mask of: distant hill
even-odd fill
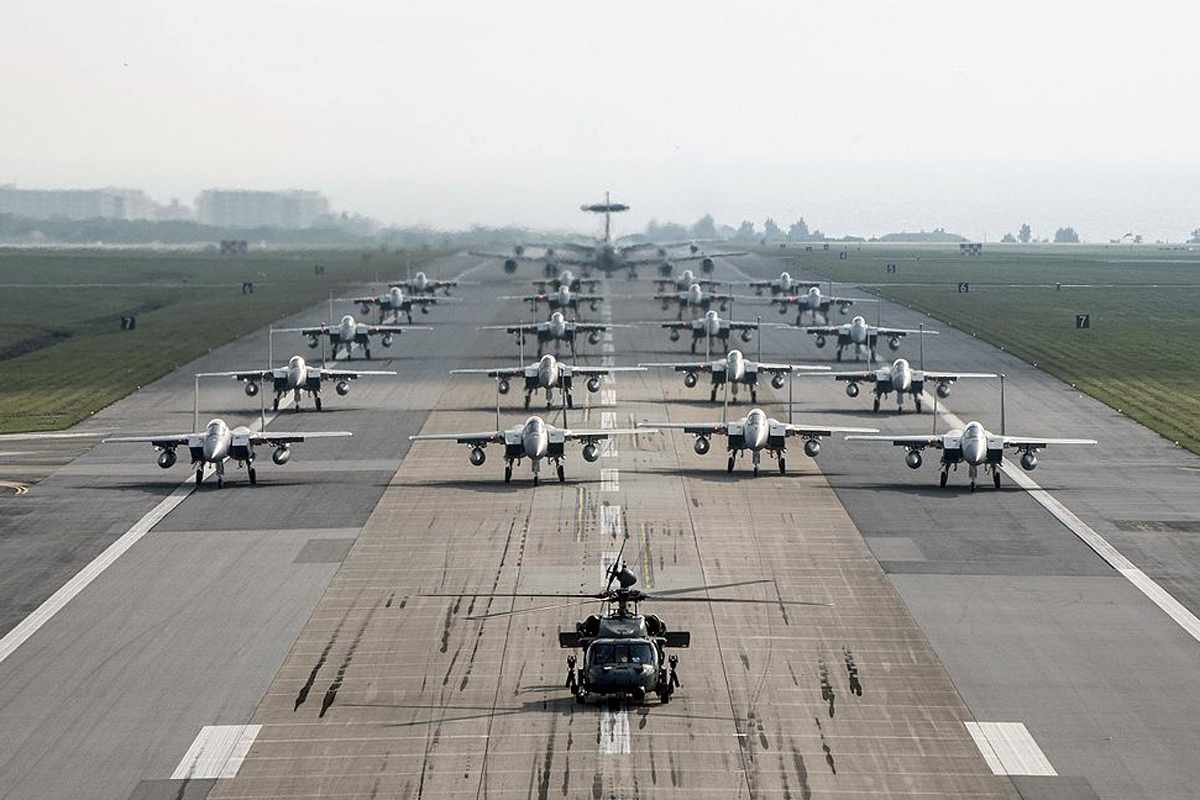
[[[891,233],[878,237],[877,241],[882,242],[907,243],[956,243],[969,241],[968,239],[958,234],[947,232],[942,227],[933,231],[905,232]]]

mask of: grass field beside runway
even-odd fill
[[[985,246],[981,257],[960,256],[957,246],[898,246],[849,244],[845,260],[839,257],[841,244],[809,252],[795,245],[759,251],[788,256],[780,261],[781,269],[826,275],[839,282],[877,284],[872,290],[1001,346],[1195,452],[1200,453],[1200,377],[1195,352],[1200,336],[1200,247],[1188,250],[1120,246]],[[936,339],[927,344],[928,365],[938,367]],[[1075,329],[1075,314],[1090,314],[1090,329]],[[958,291],[960,280],[971,284],[967,294]],[[1094,286],[1055,288],[1056,283]],[[1011,286],[1006,284],[1051,284],[1047,286]],[[946,366],[963,369],[973,365],[955,364]],[[871,310],[862,312],[873,322]]]
[[[190,252],[13,250],[0,253],[0,432],[62,429],[215,347],[318,302],[352,284],[405,276],[410,254],[354,251],[264,252],[232,257]],[[437,254],[411,253],[411,267],[417,269]],[[137,329],[122,332],[119,318],[134,314]],[[243,281],[255,283],[254,294],[242,294]]]

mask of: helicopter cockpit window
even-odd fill
[[[652,645],[646,642],[612,644],[608,643],[598,643],[593,646],[591,655],[593,664],[601,665],[614,664],[652,664],[654,660],[654,651]]]

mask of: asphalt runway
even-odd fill
[[[638,435],[589,466],[573,451],[567,458],[567,482],[530,486],[527,464],[504,486],[497,452],[476,469],[458,444],[407,443],[410,431],[491,429],[495,392],[487,379],[447,376],[446,369],[515,361],[512,341],[475,332],[475,323],[529,317],[528,311],[481,302],[535,276],[528,267],[512,279],[490,264],[458,293],[473,301],[434,312],[437,334],[401,337],[396,378],[360,381],[323,414],[281,412],[271,429],[351,429],[354,439],[301,443],[286,468],[265,464],[254,489],[236,471],[223,491],[206,488],[188,497],[0,664],[0,798],[521,797],[525,796],[1186,798],[1199,777],[1197,641],[1013,481],[969,495],[961,473],[942,491],[932,463],[910,472],[899,449],[828,440],[817,464],[791,449],[788,475],[727,475],[720,447],[700,458],[683,434]],[[1098,437],[1101,447],[1048,449],[1031,477],[1194,613],[1198,610],[1196,459],[1066,386],[962,333],[944,331],[925,348],[930,368],[1006,371],[1009,431]],[[767,577],[773,587],[730,590],[728,596],[829,601],[830,608],[688,604],[646,608],[693,632],[693,647],[681,653],[681,690],[667,707],[577,706],[562,685],[566,664],[554,638],[594,605],[472,623],[464,615],[512,601],[472,599],[471,591],[592,591],[626,535],[626,558],[647,589]],[[149,446],[105,445],[60,468],[23,496],[0,496],[0,633],[8,632],[187,478],[185,466],[160,471]],[[86,426],[130,432],[191,428],[191,373],[253,365],[266,351],[263,334],[232,343],[95,416]],[[572,426],[624,425],[635,419],[718,419],[703,387],[686,391],[678,374],[618,375],[613,406],[590,403],[569,418]],[[831,424],[874,425],[888,432],[925,432],[933,415],[872,414],[865,396],[852,401],[829,379],[796,381],[797,414]],[[611,356],[618,364],[687,356],[662,330],[618,330]],[[947,401],[954,414],[998,426],[993,383],[962,382]],[[201,415],[252,421],[254,403],[232,382],[205,386]],[[800,333],[773,330],[762,337],[766,357],[831,361]],[[748,257],[718,266],[718,274],[769,276],[784,267],[772,258]],[[617,322],[663,316],[654,302],[614,302]],[[917,315],[885,305],[884,323],[916,327]],[[457,256],[438,266],[444,275],[475,267],[480,260]],[[502,417],[508,426],[527,416],[509,394]],[[775,417],[788,414],[768,389],[759,398]],[[419,597],[421,591],[463,591],[462,600]],[[324,308],[296,316],[295,323],[323,319]],[[626,295],[632,286],[616,277],[607,290]]]

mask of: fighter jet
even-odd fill
[[[656,280],[657,290],[661,292],[671,289],[678,291],[686,291],[694,284],[699,284],[704,291],[717,289],[729,283],[724,281],[718,281],[705,278],[698,278],[691,269],[684,271],[677,276],[660,279]]]
[[[573,292],[593,292],[600,280],[592,278],[583,278],[576,276],[570,269],[560,271],[556,276],[541,280],[536,280],[532,283],[539,293],[545,293],[549,290],[556,291],[565,286]]]
[[[715,435],[726,435],[728,456],[727,471],[732,472],[740,455],[747,450],[751,453],[754,475],[758,477],[762,453],[777,459],[780,474],[786,473],[786,439],[797,435],[804,440],[804,453],[811,458],[816,458],[821,449],[821,438],[840,432],[861,433],[875,433],[877,429],[803,425],[782,422],[769,417],[761,408],[753,408],[746,416],[734,421],[709,423],[681,423],[637,422],[637,427],[646,427],[677,429],[696,436],[694,451],[701,455],[708,453],[711,447],[710,439]]]
[[[565,342],[569,345],[572,356],[576,356],[576,336],[581,333],[587,335],[589,344],[599,344],[602,333],[616,327],[633,327],[629,325],[617,325],[609,323],[590,323],[567,321],[561,311],[554,311],[547,321],[538,323],[523,323],[517,324],[481,326],[478,330],[502,330],[516,335],[519,344],[523,345],[527,336],[536,336],[538,359],[542,356],[544,345],[548,342],[554,342],[557,348],[559,344]]]
[[[533,311],[537,311],[541,303],[546,303],[551,311],[571,310],[577,314],[580,303],[588,304],[593,312],[598,310],[598,304],[604,300],[603,295],[593,294],[578,294],[574,292],[566,285],[561,285],[555,290],[551,292],[520,296],[513,295],[501,296],[499,300],[519,300],[530,303]]]
[[[730,334],[734,331],[740,331],[742,342],[751,342],[751,332],[760,328],[760,322],[739,322],[721,318],[717,311],[709,310],[701,317],[692,320],[657,323],[663,328],[670,330],[670,341],[678,341],[681,337],[681,331],[690,330],[692,335],[691,352],[695,354],[697,342],[707,339],[708,347],[711,348],[711,340],[715,339],[721,341],[723,347],[727,347]]]
[[[419,271],[411,278],[389,282],[390,287],[399,287],[411,295],[435,295],[439,289],[447,297],[451,296],[450,289],[460,286],[460,280],[446,280],[430,279],[424,271]]]
[[[540,357],[538,361],[527,366],[487,369],[453,369],[450,374],[469,374],[486,375],[498,380],[497,389],[500,395],[510,392],[510,379],[524,377],[524,408],[529,409],[532,393],[545,389],[547,407],[552,407],[554,388],[562,389],[567,408],[574,408],[573,393],[573,380],[575,376],[587,379],[586,387],[589,392],[596,393],[600,391],[602,377],[615,373],[645,371],[645,367],[602,367],[573,365],[560,362],[554,355],[547,354]]]
[[[223,487],[226,461],[233,460],[240,467],[247,466],[249,482],[253,485],[257,483],[256,471],[253,465],[256,458],[254,447],[265,445],[273,446],[272,461],[281,466],[287,463],[291,456],[290,445],[314,438],[348,437],[353,434],[343,431],[291,433],[272,431],[254,431],[244,426],[230,428],[224,420],[216,418],[209,422],[204,430],[199,432],[145,436],[125,436],[106,438],[101,443],[151,443],[158,452],[157,464],[166,470],[177,462],[176,448],[185,447],[189,450],[197,488],[203,483],[205,466],[211,464],[216,468],[218,489]]]
[[[789,306],[796,306],[797,314],[795,325],[800,326],[803,321],[803,316],[806,312],[810,313],[812,321],[816,323],[819,314],[822,319],[827,321],[830,309],[833,305],[837,305],[841,314],[846,316],[849,307],[856,303],[877,302],[872,299],[851,298],[823,295],[818,286],[813,286],[803,293],[777,295],[770,300],[770,304],[777,305],[780,315],[786,314]]]
[[[684,309],[709,311],[713,303],[716,303],[721,311],[725,311],[731,302],[739,299],[753,301],[753,298],[705,290],[699,283],[693,283],[684,291],[654,294],[654,299],[661,301],[663,310],[668,310],[672,302],[678,304],[678,318],[682,320]]]
[[[618,435],[635,435],[651,431],[632,429],[600,429],[578,430],[556,427],[537,415],[528,418],[523,424],[507,429],[500,429],[497,418],[497,430],[471,433],[440,433],[409,436],[412,441],[437,440],[451,440],[471,447],[469,462],[478,467],[486,462],[485,448],[489,444],[501,444],[504,448],[505,469],[504,481],[510,483],[514,463],[519,464],[522,459],[530,459],[534,484],[538,485],[541,462],[545,459],[555,465],[560,482],[565,482],[565,470],[563,464],[565,445],[570,440],[583,442],[582,454],[585,461],[593,464],[600,456],[599,442]]]
[[[245,383],[244,391],[247,396],[254,397],[259,394],[261,384],[270,381],[275,395],[272,404],[273,410],[278,410],[281,398],[289,392],[294,393],[294,409],[299,412],[302,394],[307,393],[312,396],[316,411],[322,411],[321,389],[323,381],[336,381],[335,390],[340,397],[350,393],[350,382],[364,376],[396,375],[396,371],[341,370],[310,366],[301,355],[293,355],[285,366],[268,369],[198,373],[196,377],[231,377]]]
[[[364,315],[369,313],[372,305],[379,307],[379,322],[383,323],[390,312],[398,322],[400,314],[404,314],[409,324],[413,322],[412,311],[414,306],[419,307],[421,314],[428,314],[428,306],[449,302],[460,302],[459,298],[438,298],[428,295],[416,295],[406,294],[404,289],[398,286],[392,286],[384,295],[347,298],[338,298],[339,301],[359,304]]]
[[[927,335],[937,335],[939,331],[904,329],[872,326],[867,323],[861,315],[852,318],[849,323],[837,326],[817,326],[804,328],[805,332],[816,337],[815,343],[818,348],[824,348],[827,337],[837,336],[837,360],[841,362],[843,348],[852,347],[856,356],[865,349],[871,360],[878,360],[876,345],[879,337],[884,337],[888,339],[889,348],[894,351],[899,349],[900,339],[908,334]]]
[[[757,403],[758,377],[760,373],[771,373],[771,386],[779,391],[785,384],[785,375],[802,371],[828,371],[830,367],[761,362],[746,358],[741,350],[731,349],[725,358],[712,361],[661,363],[641,363],[638,367],[673,369],[684,374],[684,384],[688,389],[697,386],[700,373],[707,372],[711,374],[711,388],[710,401],[716,402],[719,387],[728,382],[732,393],[732,402],[737,402],[738,388],[745,385],[749,388],[751,403]]]
[[[923,463],[922,452],[927,446],[942,450],[941,460],[940,487],[947,486],[949,470],[953,467],[956,471],[960,462],[967,465],[971,491],[974,492],[980,467],[992,474],[994,488],[999,489],[1001,480],[1000,474],[1006,448],[1022,453],[1019,462],[1024,471],[1032,471],[1038,464],[1037,451],[1050,445],[1097,445],[1097,441],[1092,439],[1015,436],[990,433],[979,421],[971,421],[962,429],[954,429],[942,434],[907,436],[846,436],[847,440],[888,442],[906,449],[905,463],[912,469],[918,469]]]
[[[469,251],[470,255],[478,257],[500,259],[506,274],[514,274],[521,263],[542,263],[544,273],[548,278],[557,275],[561,267],[555,246],[531,243],[529,247],[543,249],[544,255],[537,256],[527,254],[525,245],[515,245],[511,254],[476,251]]]
[[[277,332],[298,332],[308,337],[308,347],[316,349],[320,343],[320,337],[324,336],[328,338],[333,351],[332,356],[335,360],[340,349],[344,348],[347,359],[351,358],[353,346],[362,347],[366,359],[371,360],[370,337],[379,336],[383,347],[390,347],[395,336],[414,331],[432,331],[432,328],[424,327],[393,325],[373,325],[357,322],[352,315],[346,314],[336,326],[324,323],[316,327],[273,329]]]
[[[797,281],[788,272],[784,271],[776,278],[765,280],[756,280],[738,284],[754,288],[756,295],[763,295],[768,289],[773,296],[784,294],[796,294],[808,289],[820,285],[816,282]]]
[[[874,402],[873,411],[879,412],[882,400],[895,391],[898,412],[903,413],[904,394],[911,394],[917,412],[922,412],[922,397],[926,381],[936,383],[936,396],[945,400],[950,394],[952,384],[961,379],[998,378],[997,373],[960,372],[956,373],[914,369],[906,359],[898,358],[891,365],[872,370],[853,372],[833,372],[821,377],[832,377],[847,384],[845,393],[852,398],[859,396],[859,383],[873,383]]]

